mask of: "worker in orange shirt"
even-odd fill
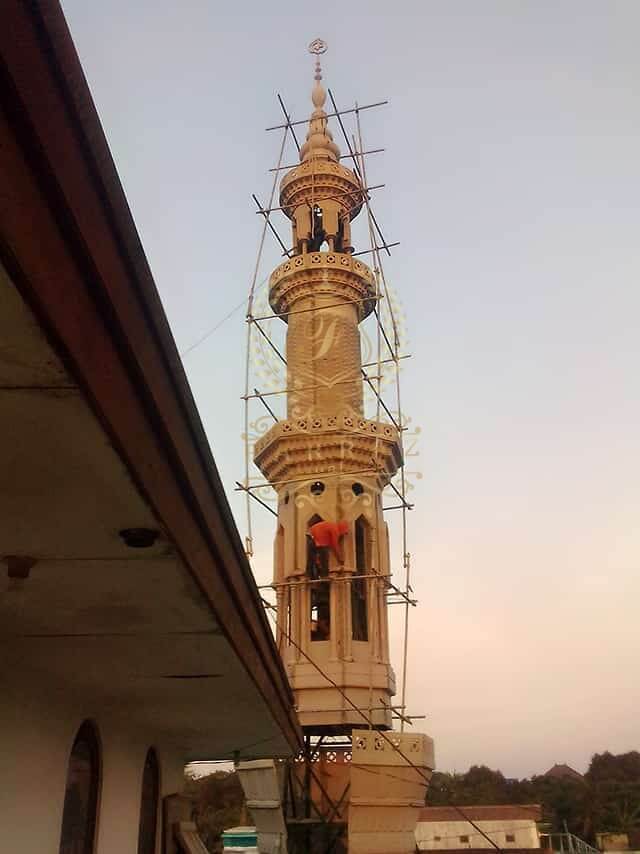
[[[309,532],[316,555],[324,558],[322,567],[328,569],[328,555],[330,549],[333,552],[339,564],[344,565],[343,537],[349,532],[349,526],[346,521],[342,520],[337,522],[320,521],[310,526]]]

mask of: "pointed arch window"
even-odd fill
[[[72,747],[68,765],[60,844],[59,850],[60,854],[94,854],[97,813],[101,773],[101,760],[99,742],[96,729],[92,722],[86,720],[78,731]]]
[[[159,766],[155,750],[151,747],[147,753],[143,772],[140,813],[138,844],[138,854],[155,854],[156,850],[157,824],[158,820],[158,804],[160,788],[159,771]]]
[[[312,581],[310,593],[310,629],[312,641],[322,641],[330,639],[331,625],[330,590],[329,582],[321,579],[327,578],[329,569],[329,557],[327,548],[316,547],[310,534],[307,534],[307,575]],[[308,521],[308,528],[323,520],[318,514],[314,514]]]
[[[284,578],[284,568],[285,556],[284,545],[285,533],[283,525],[279,525],[278,528],[275,541],[275,559],[276,577],[279,582]]]
[[[352,581],[351,590],[352,622],[352,639],[358,641],[368,641],[367,585],[367,578],[356,578]],[[354,530],[355,538],[355,552],[356,576],[368,574],[371,570],[370,549],[370,525],[364,517],[360,516],[356,521]]]
[[[307,560],[306,571],[309,578],[316,579],[328,576],[329,561],[328,549],[317,548],[314,544],[311,534],[307,532],[306,538],[307,544]],[[307,526],[308,530],[315,524],[323,521],[322,517],[315,513],[309,520]]]

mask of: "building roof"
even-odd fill
[[[555,765],[542,775],[543,776],[548,778],[565,779],[582,780],[585,778],[580,773],[566,764],[553,764]]]
[[[493,850],[488,846],[481,848],[476,848],[465,846],[464,847],[440,848],[435,849],[431,848],[422,848],[418,850],[425,851],[427,850],[432,851],[447,852],[447,854],[471,854],[487,854],[488,850]],[[539,847],[533,848],[522,848],[509,845],[508,850],[509,854],[540,854],[541,850]]]
[[[531,820],[538,822],[542,820],[542,808],[540,804],[533,804],[513,805],[465,805],[458,808],[451,806],[435,806],[422,808],[419,815],[418,822],[442,822],[465,821],[467,817],[473,821]]]
[[[0,32],[0,87],[4,113],[1,127],[0,272],[3,346],[10,335],[16,352],[0,353],[3,376],[1,399],[0,474],[6,487],[0,517],[3,555],[18,555],[28,547],[37,554],[21,616],[3,599],[2,626],[15,625],[16,660],[28,659],[45,674],[68,659],[62,648],[72,635],[77,664],[73,679],[126,690],[145,727],[153,710],[155,725],[173,733],[190,758],[212,758],[218,744],[227,752],[247,741],[245,756],[270,755],[298,746],[301,736],[287,679],[166,318],[64,17],[57,0],[6,0]],[[162,540],[147,563],[119,540],[118,529],[127,523],[157,526]],[[113,667],[98,680],[95,663],[80,637],[80,624],[106,656],[102,664]],[[127,639],[110,629],[128,619]],[[33,626],[28,652],[24,647],[28,620]],[[254,739],[240,721],[252,720]],[[68,503],[61,513],[53,495]],[[228,715],[228,703],[233,702],[237,715]]]

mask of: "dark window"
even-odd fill
[[[368,641],[367,590],[367,578],[356,578],[352,581],[351,592],[352,620],[352,639],[360,641]],[[355,521],[355,536],[356,576],[369,574],[368,550],[368,524],[362,515]]]
[[[358,482],[356,482],[352,484],[352,489],[353,493],[357,496],[361,495],[364,491],[364,488],[362,484]]]
[[[100,780],[100,753],[97,735],[93,723],[86,721],[81,726],[73,744],[69,760],[62,823],[60,846],[60,854],[93,854]]]
[[[281,581],[284,575],[284,529],[282,525],[279,525],[276,536],[275,552],[276,574],[277,581]]]
[[[325,484],[319,481],[311,483],[310,490],[313,495],[319,495],[323,493],[325,489]]]
[[[368,570],[367,551],[367,521],[361,516],[356,520],[355,527],[355,548],[356,566],[357,574],[366,574]]]
[[[291,592],[288,588],[285,592],[286,612],[286,616],[285,629],[286,635],[285,639],[287,643],[291,643],[293,641],[292,634],[292,624],[291,601]]]
[[[506,834],[506,842],[514,843],[515,841],[515,834],[507,833]]]
[[[317,641],[329,640],[330,636],[330,590],[328,582],[323,581],[319,583],[314,584],[311,589],[311,641]]]
[[[325,240],[325,233],[323,225],[323,213],[322,208],[318,205],[314,205],[313,210],[313,218],[312,231],[313,235],[310,247],[312,251],[318,251]]]
[[[155,854],[156,848],[157,821],[158,817],[159,782],[159,767],[155,751],[151,748],[147,753],[143,774],[140,813],[140,818],[138,844],[138,854]]]
[[[467,835],[461,835],[460,838],[460,842],[463,843],[468,843],[469,841],[469,836]]]

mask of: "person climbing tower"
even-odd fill
[[[333,552],[339,564],[343,566],[344,562],[343,537],[349,532],[349,526],[346,521],[342,520],[337,522],[320,521],[310,526],[309,533],[314,545],[316,552],[320,552],[325,559],[324,564],[328,565],[328,555],[330,550]]]

